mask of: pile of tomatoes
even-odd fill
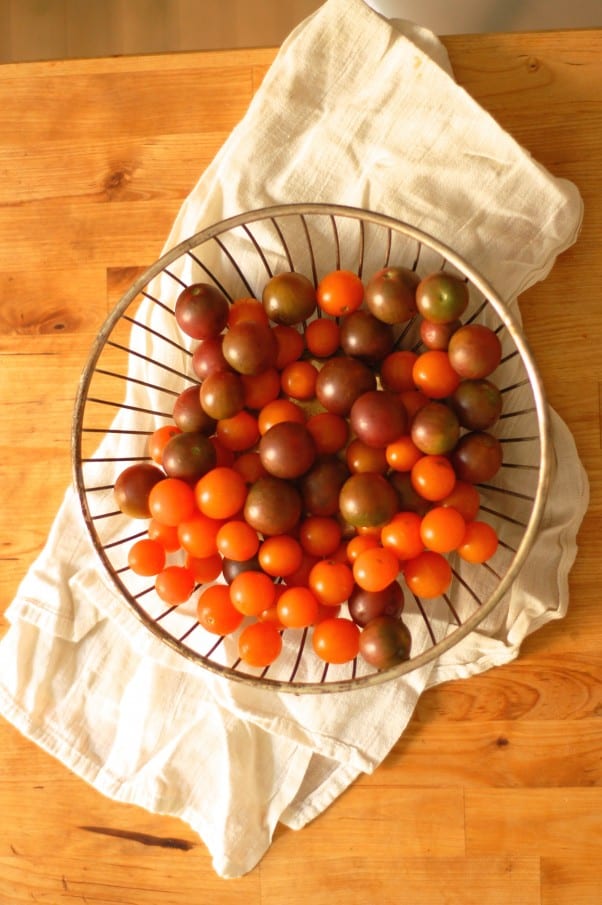
[[[326,663],[344,663],[359,656],[380,670],[409,658],[412,638],[402,618],[405,591],[426,600],[447,594],[452,578],[449,553],[478,564],[490,558],[499,546],[495,530],[479,517],[479,484],[493,477],[502,464],[501,442],[489,431],[501,414],[502,397],[491,377],[502,357],[498,334],[484,325],[461,321],[470,300],[466,281],[443,270],[421,277],[405,267],[387,266],[364,283],[354,272],[336,269],[315,285],[299,272],[278,273],[266,283],[261,298],[240,298],[230,303],[214,285],[195,282],[180,293],[174,311],[178,327],[193,340],[191,384],[175,399],[171,421],[148,436],[149,461],[132,465],[120,473],[113,487],[118,508],[130,517],[148,520],[148,535],[131,545],[127,564],[138,575],[153,576],[157,594],[169,606],[178,606],[195,595],[197,620],[208,632],[223,636],[237,631],[239,659],[254,667],[266,667],[281,654],[284,630],[311,630],[312,650]],[[412,349],[402,347],[407,324],[419,322],[421,343]]]

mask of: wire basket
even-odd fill
[[[509,592],[534,542],[542,516],[551,459],[547,408],[540,379],[518,320],[486,281],[452,250],[414,227],[383,215],[349,207],[305,204],[270,207],[236,216],[201,231],[160,257],[128,290],[102,326],[81,379],[74,414],[72,451],[75,484],[91,541],[118,592],[148,630],[183,657],[220,676],[273,690],[300,693],[337,692],[388,681],[429,663],[477,628],[494,632],[504,607],[497,606]],[[197,381],[190,365],[195,343],[179,331],[173,310],[181,288],[198,281],[214,283],[231,301],[244,296],[261,297],[262,288],[271,276],[282,271],[300,271],[315,282],[334,269],[351,269],[365,279],[388,264],[408,266],[423,276],[442,268],[466,279],[471,299],[462,321],[483,323],[498,332],[504,355],[493,377],[504,398],[503,413],[492,430],[504,450],[502,467],[491,481],[479,487],[482,516],[496,528],[500,543],[494,556],[484,564],[470,564],[451,553],[452,585],[440,598],[423,600],[405,591],[403,619],[412,636],[411,656],[405,662],[379,672],[359,658],[343,665],[327,665],[312,652],[309,629],[284,629],[282,654],[271,666],[261,669],[246,666],[238,657],[236,635],[222,637],[209,633],[197,622],[195,597],[178,606],[167,606],[156,594],[153,581],[134,574],[128,567],[127,550],[136,539],[146,535],[146,523],[124,516],[116,507],[112,486],[125,466],[149,459],[147,444],[149,433],[172,420],[172,406],[181,391]],[[421,350],[417,323],[410,322],[399,339],[403,348]]]

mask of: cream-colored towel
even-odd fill
[[[588,502],[588,484],[566,425],[552,412],[553,437],[557,461],[541,536],[517,582],[491,620],[431,665],[375,688],[340,694],[292,696],[228,682],[183,659],[140,626],[101,569],[85,533],[73,490],[69,489],[41,555],[25,577],[7,614],[12,625],[0,645],[0,711],[22,731],[106,795],[186,820],[204,840],[219,875],[234,878],[252,869],[266,851],[278,821],[298,829],[322,812],[361,772],[376,769],[403,731],[425,686],[474,673],[515,658],[524,637],[551,619],[563,616],[568,605],[567,576],[576,554],[576,534]],[[317,201],[362,206],[406,220],[456,248],[509,300],[546,275],[558,254],[575,242],[583,213],[577,188],[547,172],[454,82],[444,49],[433,35],[407,22],[389,23],[359,0],[330,0],[288,37],[245,116],[185,202],[166,243],[166,249],[222,217],[278,202]]]

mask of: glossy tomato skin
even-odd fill
[[[366,445],[379,448],[386,446],[405,432],[407,428],[407,416],[404,408],[395,394],[385,390],[375,390],[362,394],[354,403],[350,412],[350,426],[355,433]]]
[[[228,320],[229,308],[228,300],[215,286],[205,283],[195,283],[183,289],[176,301],[175,310],[176,321],[184,333],[197,340],[203,340],[218,336],[226,326]]]
[[[463,380],[448,400],[450,406],[456,414],[462,427],[471,430],[487,430],[493,426],[499,418],[502,411],[502,396],[499,389],[492,381],[483,378],[476,380]]]
[[[340,326],[340,345],[346,355],[358,358],[369,363],[379,362],[392,352],[395,338],[392,326],[378,319],[368,311],[364,309],[360,309],[345,317]]]
[[[310,317],[316,307],[316,296],[315,289],[311,281],[302,274],[294,272],[286,272],[274,275],[265,286],[262,295],[263,306],[270,320],[281,325],[291,326],[301,323]]]
[[[275,365],[278,349],[276,339],[269,325],[252,321],[241,321],[230,328],[223,337],[222,350],[224,357],[231,368],[238,373],[244,375],[256,375]]]
[[[355,527],[374,527],[385,524],[393,517],[398,505],[398,497],[396,492],[389,482],[383,475],[366,472],[354,474],[346,480],[341,489],[339,496],[339,509],[344,520],[349,524]]]
[[[199,385],[193,385],[184,389],[175,400],[172,412],[174,422],[181,431],[202,432],[208,436],[213,433],[217,421],[209,415],[202,406],[200,394]]]
[[[404,608],[404,596],[401,586],[398,581],[394,581],[380,591],[368,591],[358,586],[355,587],[348,601],[349,612],[353,620],[361,627],[365,626],[376,617],[384,615],[398,617]]]
[[[344,462],[334,455],[318,460],[303,477],[300,486],[304,508],[309,514],[321,516],[331,516],[338,513],[340,489],[349,476],[349,471]]]
[[[124,469],[119,475],[114,485],[114,496],[119,509],[126,515],[132,518],[139,518],[143,519],[150,518],[149,500],[150,492],[155,485],[165,478],[164,472],[155,465],[148,463],[138,463]]]
[[[380,615],[371,620],[362,630],[359,641],[359,653],[365,661],[379,670],[389,669],[407,660],[410,655],[412,641],[410,632],[406,625],[399,619],[389,615]]]
[[[496,333],[484,324],[467,324],[457,329],[450,339],[448,347],[448,355],[452,366],[461,377],[467,379],[476,379],[485,378],[492,374],[501,361],[502,351],[501,343]]]
[[[399,266],[389,266],[377,271],[366,284],[365,297],[366,306],[372,315],[378,319],[388,324],[403,324],[410,320],[416,313],[416,288],[420,280],[415,272],[407,268]]]
[[[290,481],[268,475],[260,478],[252,484],[247,495],[244,507],[244,516],[247,522],[260,533],[267,536],[288,533],[298,524],[302,511],[302,499],[299,491]]]
[[[466,282],[450,273],[441,271],[430,274],[422,279],[416,289],[416,301],[418,310],[424,318],[438,324],[450,323],[459,319],[467,308],[469,300],[469,294]]]
[[[419,450],[424,454],[439,455],[451,452],[457,443],[460,435],[460,425],[457,415],[444,402],[431,401],[417,412],[412,421],[411,430],[411,439]]]
[[[268,473],[282,479],[295,479],[306,473],[313,464],[316,457],[315,445],[312,437],[304,424],[291,421],[283,421],[272,426],[262,436],[259,443],[259,452],[261,463]]]
[[[499,470],[503,462],[503,454],[501,442],[490,433],[483,431],[476,431],[463,435],[452,454],[452,463],[458,479],[469,483],[478,484],[490,480]]]
[[[183,432],[171,438],[164,448],[162,456],[162,466],[168,476],[180,478],[189,481],[195,481],[216,465],[216,453],[213,445],[207,436],[199,432]]]
[[[348,415],[355,400],[364,392],[376,389],[376,378],[374,373],[367,364],[354,358],[336,357],[327,361],[319,371],[316,383],[316,396],[318,400],[326,410],[342,416]]]

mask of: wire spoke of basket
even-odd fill
[[[300,641],[298,645],[296,657],[289,677],[289,681],[293,681],[297,673],[302,660],[304,650],[307,638],[308,632],[307,628],[305,628],[302,633]]]
[[[187,254],[202,271],[211,279],[222,294],[232,302],[232,297],[228,292],[226,288],[213,271],[208,268],[200,258],[200,257],[191,250],[187,250]]]
[[[146,529],[145,530],[103,544],[102,547],[105,552],[136,540],[147,535]]]
[[[225,256],[226,256],[245,287],[249,296],[253,296],[254,292],[246,276],[230,251],[220,237],[216,236],[214,240]],[[206,271],[217,284],[215,276],[211,270],[206,269]],[[233,300],[233,296],[229,293],[225,292],[227,298],[231,301]]]
[[[481,505],[481,510],[484,512],[496,517],[501,520],[509,524],[525,529],[527,528],[527,522],[512,516],[502,511],[485,505]]]
[[[149,414],[154,416],[171,419],[172,417],[172,412],[165,412],[155,409],[149,409],[144,407],[131,405],[119,401],[104,399],[97,397],[88,397],[88,402],[106,406],[119,408],[121,410],[126,410],[145,414]]]
[[[425,609],[421,600],[418,596],[414,594],[413,596],[416,605],[423,620],[430,638],[433,645],[436,645],[437,641],[434,631]]]
[[[141,321],[140,321],[124,313],[123,319],[133,325],[142,330],[143,330],[188,356],[192,358],[192,353],[186,347],[186,346],[168,337]],[[167,309],[173,314],[174,313],[171,309]]]
[[[184,380],[190,379],[186,373],[172,367],[154,358],[145,355],[137,350],[133,349],[111,340],[107,340],[106,344],[148,363],[156,367],[173,374]]]
[[[127,374],[110,371],[101,368],[97,368],[95,372],[96,374],[100,374],[118,379],[124,382],[142,386],[146,388],[162,392],[173,397],[177,397],[179,395],[179,391],[145,380],[139,378],[135,378]]]

